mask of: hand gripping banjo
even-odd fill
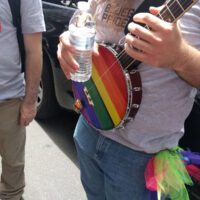
[[[89,124],[98,130],[110,130],[123,127],[127,122],[133,119],[139,108],[142,96],[142,89],[140,75],[135,65],[138,62],[126,54],[124,50],[115,45],[99,45],[99,56],[92,55],[92,76],[88,81],[83,83],[77,82],[73,82],[73,90],[75,99],[77,100],[74,106],[76,110],[80,111],[83,116]],[[163,20],[171,23],[175,22],[194,4],[199,0],[169,0],[157,16]],[[148,28],[150,27],[146,26],[144,27]]]

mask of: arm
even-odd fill
[[[174,69],[181,78],[182,78],[187,82],[197,88],[200,89],[200,51],[194,47],[186,43],[185,50],[182,55],[182,65],[176,65],[174,68]]]
[[[32,121],[36,114],[36,105],[38,90],[38,88],[40,80],[42,67],[42,34],[40,33],[34,33],[32,34],[24,34],[24,40],[26,56],[26,73],[25,77],[26,81],[26,90],[25,97],[23,103],[21,107],[21,115],[20,124],[21,126],[25,126],[29,124]]]
[[[134,21],[144,23],[153,29],[149,30],[138,25],[134,23],[130,23],[128,28],[130,32],[141,37],[138,39],[129,34],[126,37],[126,42],[125,49],[128,54],[135,59],[144,62],[151,64],[151,65],[163,68],[169,68],[176,71],[179,76],[190,84],[200,89],[200,51],[186,42],[183,38],[179,27],[177,23],[173,24],[168,23],[161,20],[155,16],[150,14],[145,13],[141,13],[134,16]],[[156,14],[157,10],[152,8],[150,9],[151,13]],[[142,51],[138,51],[130,47],[133,46]]]

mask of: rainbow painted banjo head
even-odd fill
[[[79,101],[75,103],[75,110],[79,110],[88,123],[98,130],[110,130],[116,128],[122,127],[126,121],[130,120],[129,114],[135,110],[139,108],[139,104],[135,103],[133,100],[133,82],[130,77],[129,73],[125,72],[122,66],[118,57],[117,58],[118,53],[112,48],[107,46],[99,45],[99,56],[93,55],[92,60],[92,74],[91,78],[87,81],[83,83],[79,82],[73,82],[73,88],[74,96],[77,101]],[[142,97],[135,98],[140,104],[141,98]],[[138,71],[132,75],[135,76],[139,76]],[[140,88],[141,88],[140,82],[137,88]],[[141,96],[141,90],[139,89],[139,92]]]

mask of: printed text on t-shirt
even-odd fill
[[[114,9],[114,12],[111,8],[111,4],[109,3],[107,4],[102,16],[102,21],[116,25],[116,26],[124,28],[128,20],[132,15],[132,14],[134,11],[134,9],[130,8],[121,8],[121,7]]]

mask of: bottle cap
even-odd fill
[[[78,9],[86,11],[90,10],[89,9],[89,3],[84,1],[79,1],[77,4]]]

